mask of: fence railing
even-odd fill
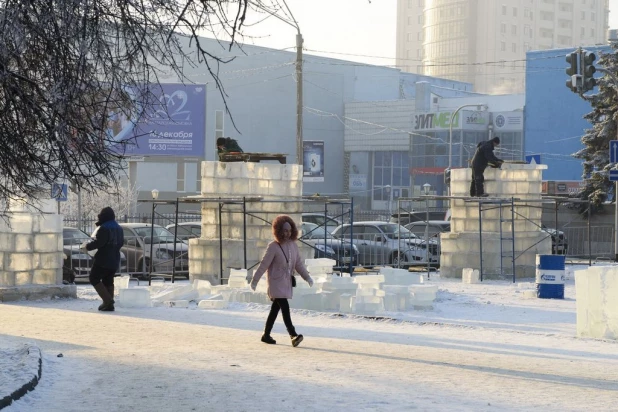
[[[188,255],[188,244],[178,238],[175,243],[173,236],[156,236],[151,240],[151,236],[139,236],[125,236],[123,245],[121,249],[121,259],[120,266],[116,273],[120,275],[128,275],[141,279],[147,279],[151,272],[151,264],[153,274],[167,276],[174,274],[183,277],[188,277],[189,264]],[[63,247],[65,257],[63,263],[63,275],[65,280],[71,281],[72,277],[88,279],[94,258],[79,249],[79,245],[67,243]]]

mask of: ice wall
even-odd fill
[[[202,163],[201,174],[202,178],[201,197],[206,198],[240,199],[247,198],[247,214],[243,215],[242,204],[228,204],[224,206],[221,216],[221,236],[223,240],[222,254],[224,277],[230,268],[244,268],[244,255],[243,224],[246,224],[246,238],[247,268],[252,267],[260,261],[268,243],[273,239],[270,223],[277,215],[284,214],[290,215],[298,225],[301,221],[302,205],[302,166],[294,164],[206,161]],[[216,285],[220,284],[219,202],[203,202],[201,208],[201,238],[190,240],[189,257],[189,278],[207,280]],[[313,258],[313,250],[299,244],[304,258]],[[263,200],[255,200],[258,196]]]
[[[35,208],[24,201],[17,200],[11,203],[8,213],[0,221],[0,301],[7,301],[27,298],[39,298],[47,296],[75,296],[75,287],[63,287],[62,282],[62,264],[63,260],[62,237],[63,216],[56,213],[56,202],[52,200],[38,201]]]
[[[482,238],[483,276],[502,275],[512,275],[512,265],[509,257],[503,256],[511,253],[513,242],[504,238],[512,238],[511,229],[514,224],[515,267],[516,277],[533,277],[535,273],[535,259],[537,254],[551,254],[551,239],[546,232],[541,231],[541,196],[542,170],[548,167],[544,165],[514,164],[504,164],[501,169],[489,168],[485,170],[485,190],[491,197],[505,200],[502,205],[490,199],[482,200]],[[441,234],[441,276],[461,278],[463,268],[480,269],[481,244],[478,197],[467,199],[456,199],[451,201],[451,232]],[[471,169],[453,169],[451,176],[451,189],[453,197],[468,197],[471,179]],[[511,221],[511,207],[506,201],[513,197],[520,200],[515,207],[515,218]],[[501,242],[503,253],[499,252]],[[502,219],[499,213],[502,208]],[[525,200],[531,201],[526,205]],[[503,233],[501,238],[500,227]],[[501,260],[503,273],[501,273]]]
[[[618,266],[598,266],[575,272],[577,323],[577,335],[581,337],[587,337],[618,340]]]

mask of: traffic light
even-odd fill
[[[574,92],[578,92],[575,82],[572,80],[576,78],[572,76],[579,76],[578,65],[579,56],[578,52],[573,52],[566,55],[566,60],[571,66],[566,68],[566,73],[569,77],[566,83],[566,85],[570,90]]]
[[[595,87],[597,83],[595,78],[593,77],[596,70],[595,66],[593,64],[596,59],[596,55],[591,52],[584,52],[582,59],[582,74],[583,78],[582,85],[582,92],[586,92],[591,90]]]

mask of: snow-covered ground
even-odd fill
[[[618,393],[618,342],[576,338],[575,290],[573,280],[567,281],[564,300],[526,299],[522,297],[523,284],[491,280],[474,285],[433,277],[430,283],[437,283],[440,290],[433,310],[384,314],[392,319],[369,319],[357,316],[294,310],[292,316],[297,329],[306,338],[298,348],[291,347],[280,317],[273,333],[278,345],[266,345],[259,341],[268,309],[265,305],[235,303],[225,310],[166,308],[122,309],[110,314],[97,312],[98,298],[90,285],[78,286],[78,299],[0,304],[0,370],[8,370],[9,350],[28,343],[40,347],[43,354],[43,374],[37,388],[4,410],[9,411],[232,411],[275,410],[313,411],[494,410],[615,410]],[[8,379],[0,371],[0,396]]]

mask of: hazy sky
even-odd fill
[[[306,53],[383,65],[395,65],[396,0],[286,0],[289,7],[298,22],[305,41],[305,48],[325,52],[346,53],[356,55],[378,56],[387,58],[373,58],[340,54],[332,54],[307,51]],[[244,38],[245,43],[275,48],[294,48],[296,29],[270,16],[248,31],[253,37]],[[617,11],[609,14],[609,28],[618,28],[618,0],[609,0],[609,9]]]

